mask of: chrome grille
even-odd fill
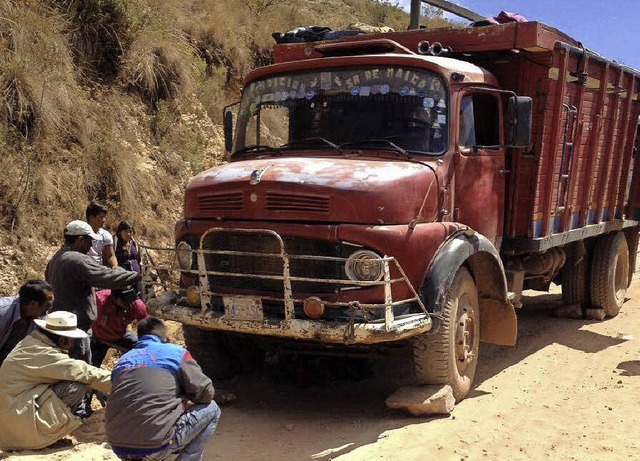
[[[208,271],[234,273],[283,276],[283,258],[266,255],[280,253],[280,245],[275,237],[264,234],[258,237],[254,234],[226,232],[218,232],[207,235],[203,244],[203,249],[217,251],[240,251],[253,254],[205,254],[205,263]],[[341,257],[345,258],[354,251],[354,246],[338,242],[296,237],[283,237],[286,253],[290,255],[308,255]],[[302,260],[290,258],[290,276],[324,279],[346,279],[344,263],[340,261],[313,260],[308,259]],[[212,291],[222,292],[226,288],[240,289],[283,294],[283,281],[275,280],[257,278],[253,279],[222,275],[209,275],[209,281]],[[327,283],[293,281],[292,286],[293,294],[334,293],[340,286]]]

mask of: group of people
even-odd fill
[[[127,221],[120,222],[114,239],[104,227],[107,210],[103,205],[92,202],[86,209],[86,221],[73,220],[64,228],[64,243],[47,264],[44,280],[30,280],[21,287],[17,297],[0,298],[0,450],[40,449],[56,443],[78,427],[82,419],[91,415],[91,400],[94,393],[106,403],[105,431],[114,452],[122,460],[163,460],[178,454],[179,460],[201,460],[207,439],[214,433],[221,412],[213,399],[214,389],[212,383],[186,349],[168,342],[167,328],[161,319],[149,316],[141,292],[140,252],[133,238],[133,226]],[[124,352],[112,372],[100,367],[110,346]],[[133,321],[137,322],[137,335],[128,329]]]

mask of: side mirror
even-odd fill
[[[225,142],[225,150],[230,153],[233,147],[233,132],[234,128],[233,123],[233,112],[232,107],[240,104],[237,102],[232,104],[228,105],[223,108],[223,127]]]
[[[532,102],[531,97],[513,96],[509,98],[507,110],[508,127],[507,128],[507,143],[508,147],[525,148],[531,148]]]

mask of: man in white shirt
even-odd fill
[[[103,228],[106,220],[107,208],[101,204],[96,202],[92,202],[87,206],[86,213],[86,220],[100,239],[93,240],[92,247],[87,254],[100,264],[115,269],[118,265],[115,254],[113,238],[110,232]]]

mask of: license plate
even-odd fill
[[[223,297],[226,318],[233,320],[256,321],[263,321],[264,317],[261,298],[245,298]]]

